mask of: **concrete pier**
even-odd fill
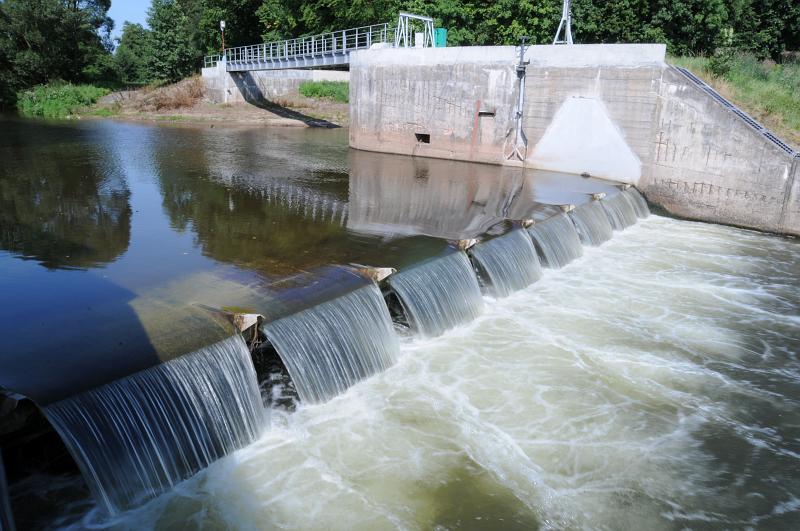
[[[258,103],[268,100],[274,100],[292,93],[296,93],[301,83],[308,81],[349,81],[349,71],[300,69],[271,70],[227,72],[223,61],[214,66],[202,69],[202,76],[206,92],[211,100],[217,103]]]
[[[525,53],[524,85],[517,73],[519,48],[511,46],[430,48],[378,48],[351,52],[350,72],[291,70],[226,72],[223,62],[202,72],[210,96],[218,102],[253,102],[277,98],[295,89],[303,80],[350,80],[350,146],[362,150],[532,168],[599,177],[636,185],[650,201],[676,216],[800,236],[800,158],[792,149],[768,135],[742,113],[738,113],[685,74],[665,62],[665,45],[656,44],[565,45],[561,46],[530,46]],[[521,109],[518,87],[524,86]]]
[[[364,50],[353,54],[351,66],[351,115],[350,146],[360,149],[506,165],[515,165],[602,177],[635,184],[651,202],[678,216],[788,234],[800,235],[800,184],[798,180],[798,158],[757,130],[666,62],[664,45],[617,45],[533,46],[527,50],[521,127],[526,141],[521,157],[514,156],[518,87],[516,71],[518,47],[490,47]]]

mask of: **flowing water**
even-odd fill
[[[637,220],[637,214],[632,202],[623,191],[603,198],[600,202],[603,206],[607,214],[613,230],[617,231],[622,230],[635,224]]]
[[[234,336],[201,350],[45,407],[45,414],[62,437],[79,465],[95,496],[108,512],[114,513],[160,493],[223,456],[253,441],[265,426],[265,417],[248,348],[240,336]]]
[[[264,325],[263,330],[285,363],[301,400],[307,403],[322,402],[340,394],[360,380],[390,367],[398,355],[398,344],[389,313],[379,289],[375,284],[369,284],[350,293]]]
[[[504,297],[533,283],[541,277],[541,267],[529,235],[523,230],[513,230],[507,234],[478,244],[468,251],[475,261],[480,279],[484,282],[485,290],[494,297]]]
[[[633,206],[638,218],[646,218],[650,213],[650,211],[646,201],[640,192],[634,188],[630,188],[622,192]]]
[[[480,317],[437,338],[404,341],[398,364],[327,403],[274,414],[272,428],[255,443],[217,463],[168,494],[103,526],[169,528],[190,521],[211,529],[319,528],[338,529],[575,529],[796,528],[800,517],[800,359],[800,288],[797,283],[800,249],[797,242],[730,228],[650,216],[598,248],[586,248],[585,255],[563,270],[547,270],[538,282],[508,298],[492,301]],[[84,523],[98,522],[90,513]]]
[[[737,229],[651,217],[630,225],[648,212],[635,191],[583,204],[588,194],[616,192],[611,183],[468,164],[347,151],[343,131],[159,127],[100,121],[64,124],[21,121],[0,126],[0,325],[5,340],[0,355],[0,385],[36,399],[63,436],[96,494],[92,502],[78,473],[63,475],[49,458],[65,456],[56,433],[21,432],[9,445],[6,432],[26,410],[0,393],[0,440],[17,527],[181,528],[484,529],[586,528],[641,529],[800,527],[800,361],[799,243]],[[446,239],[503,234],[503,218],[543,221],[563,204],[580,204],[568,218],[587,249],[565,269],[545,269],[537,282],[502,298],[484,298],[466,254],[445,254]],[[284,358],[309,374],[306,398],[295,410],[264,410],[244,345],[238,337],[206,349],[207,337],[227,337],[206,308],[263,313],[280,332],[266,330]],[[386,298],[397,296],[415,333],[397,342],[375,286],[351,290],[319,267],[349,262],[398,267]],[[502,265],[520,261],[508,249],[490,253]],[[614,234],[603,203],[625,230]],[[107,515],[161,492],[144,506]],[[32,476],[16,459],[21,455],[37,466]],[[304,310],[321,293],[326,303]],[[494,238],[481,247],[490,249],[506,240]]]
[[[577,230],[567,214],[559,214],[540,223],[536,223],[528,229],[542,263],[546,267],[557,269],[562,267],[582,255],[583,250]]]
[[[592,201],[579,205],[568,213],[572,220],[575,226],[581,241],[584,245],[593,246],[597,246],[607,241],[612,237],[613,229],[607,215],[604,207],[600,201]]]
[[[431,260],[417,266],[390,276],[388,282],[391,287],[398,296],[413,330],[422,336],[429,337],[440,335],[446,330],[469,321],[478,316],[483,308],[480,288],[469,260],[464,252],[454,252],[449,255]]]

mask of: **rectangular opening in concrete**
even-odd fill
[[[424,133],[415,133],[415,135],[417,142],[429,144],[430,142],[430,134]]]
[[[480,117],[495,117],[495,111],[484,110],[480,110],[478,113]]]

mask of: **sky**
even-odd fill
[[[114,29],[112,33],[112,37],[117,38],[121,36],[122,28],[125,21],[139,23],[146,26],[146,14],[150,4],[150,0],[112,0],[111,7],[108,13],[115,23]]]

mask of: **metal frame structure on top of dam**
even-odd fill
[[[374,45],[392,45],[397,48],[417,46],[415,37],[416,29],[421,29],[422,38],[417,47],[434,47],[434,36],[433,19],[430,17],[401,12],[395,26],[385,23],[336,31],[315,35],[227,49],[223,55],[209,55],[204,58],[204,67],[212,67],[224,60],[227,72],[239,72],[263,70],[318,68],[349,65],[351,51],[369,49]]]

